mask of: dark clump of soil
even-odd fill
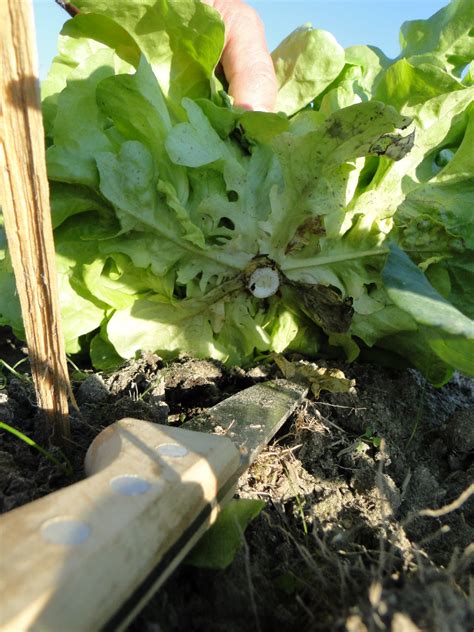
[[[238,497],[263,499],[266,507],[246,531],[245,540],[233,563],[226,570],[202,570],[183,564],[129,627],[129,632],[309,630],[318,631],[467,632],[473,630],[472,587],[469,582],[474,563],[474,382],[458,375],[442,389],[433,388],[414,370],[397,371],[366,364],[340,365],[336,366],[356,383],[350,393],[322,393],[317,400],[309,396],[239,482]],[[105,427],[126,415],[154,422],[178,424],[253,383],[274,377],[279,373],[273,363],[245,370],[227,368],[216,362],[182,358],[169,364],[149,353],[111,374],[73,371],[74,390],[81,413],[71,412],[73,450],[69,456],[75,472],[72,476],[5,431],[0,434],[0,509],[5,512],[83,477],[83,456],[92,439]],[[0,419],[40,442],[45,438],[35,405],[34,390],[27,374],[14,375],[5,367],[0,375]],[[21,347],[5,328],[0,331],[0,355],[11,367],[23,357]],[[52,452],[60,461],[63,455],[53,448]],[[17,371],[27,370],[25,362]]]

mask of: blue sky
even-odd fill
[[[398,39],[399,27],[403,21],[428,17],[447,4],[449,0],[259,0],[247,0],[261,16],[265,24],[269,49],[275,48],[282,39],[297,27],[309,22],[315,27],[329,30],[344,47],[356,44],[371,44],[379,47],[390,57],[395,57],[398,52]],[[44,78],[55,54],[57,37],[63,23],[69,16],[57,6],[53,0],[33,0],[39,57],[40,77]]]

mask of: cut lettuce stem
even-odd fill
[[[280,276],[278,271],[274,267],[266,266],[264,267],[260,267],[253,271],[248,280],[248,290],[257,298],[263,299],[271,297],[277,292],[280,286]]]

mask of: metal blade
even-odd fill
[[[206,412],[184,423],[182,427],[191,430],[224,435],[230,438],[240,450],[241,456],[241,471],[245,470],[254,460],[260,451],[281,427],[307,394],[308,386],[282,379],[276,379],[271,381],[260,383],[243,390],[214,406]]]

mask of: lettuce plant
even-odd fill
[[[233,107],[222,79],[215,75],[224,40],[224,26],[216,12],[196,0],[75,0],[82,13],[65,24],[59,39],[59,52],[42,87],[52,208],[64,328],[69,353],[88,343],[94,365],[103,369],[147,349],[169,357],[181,352],[236,364],[267,352],[296,350],[312,356],[341,347],[350,361],[369,349],[389,352],[419,368],[435,384],[445,383],[455,369],[474,376],[474,223],[474,66],[474,4],[469,0],[455,0],[429,19],[405,23],[401,29],[401,53],[394,61],[372,46],[355,46],[344,50],[331,34],[307,25],[290,34],[272,54],[279,82],[278,113],[248,112]],[[21,320],[6,246],[0,235],[0,319],[21,335]]]

